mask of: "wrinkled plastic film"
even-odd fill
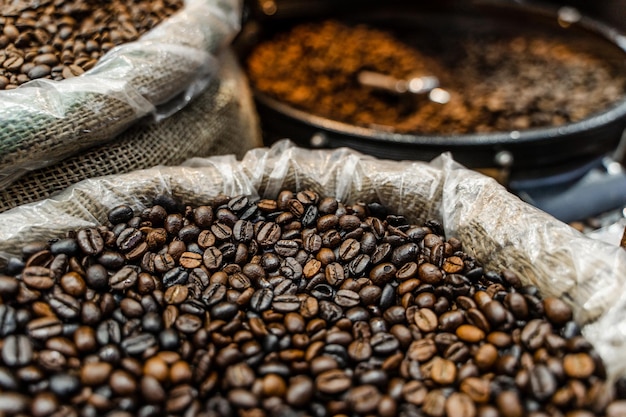
[[[218,68],[217,55],[233,38],[240,28],[241,0],[187,0],[183,8],[137,40],[116,47],[99,60],[95,67],[78,77],[61,81],[37,80],[27,83],[14,90],[0,91],[0,188],[5,187],[30,170],[41,168],[63,159],[89,147],[107,142],[141,118],[151,114],[157,122],[178,110],[190,101],[215,79]],[[156,107],[174,99],[168,106]]]
[[[447,236],[460,237],[466,251],[491,270],[511,269],[517,271],[525,284],[535,284],[545,296],[560,296],[572,306],[577,321],[583,325],[583,332],[604,360],[611,377],[626,375],[626,252],[619,247],[590,239],[548,215],[519,200],[492,179],[461,167],[446,154],[431,163],[383,161],[345,149],[330,151],[300,149],[283,140],[270,149],[253,149],[238,163],[233,156],[189,160],[185,166],[156,168],[123,175],[85,181],[52,199],[11,210],[0,215],[0,258],[16,252],[25,242],[62,236],[68,230],[104,223],[109,209],[123,203],[142,211],[159,193],[171,193],[175,198],[190,204],[208,204],[219,194],[246,194],[262,197],[274,197],[283,188],[295,190],[310,188],[326,196],[334,196],[347,203],[379,201],[391,211],[406,215],[411,222],[421,222],[433,218],[443,222]]]

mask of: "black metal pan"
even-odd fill
[[[575,170],[610,153],[616,148],[626,124],[626,97],[608,108],[581,121],[561,126],[481,134],[439,135],[400,134],[346,124],[302,111],[257,92],[255,96],[267,143],[286,137],[305,147],[336,147],[347,146],[378,157],[393,159],[429,160],[443,152],[450,151],[455,159],[467,166],[475,168],[508,168],[512,176],[525,178],[540,177]],[[580,46],[626,67],[626,37],[616,30],[598,21],[582,16],[577,16],[574,10],[520,2],[492,1],[463,1],[421,2],[403,1],[381,2],[336,2],[312,1],[261,1],[262,7],[253,12],[238,42],[243,55],[258,41],[301,22],[331,17],[350,22],[362,22],[376,27],[387,28],[410,36],[413,30],[450,37],[461,36],[469,31],[495,31],[523,33],[529,29],[575,37]]]

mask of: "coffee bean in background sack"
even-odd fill
[[[484,271],[455,238],[442,236],[442,226],[433,220],[423,225],[410,225],[403,216],[389,215],[376,204],[346,204],[313,193],[282,191],[276,200],[253,201],[248,197],[225,198],[213,206],[184,207],[164,195],[139,214],[126,205],[111,209],[106,226],[76,230],[60,240],[25,245],[22,254],[0,278],[0,411],[3,415],[64,416],[120,415],[278,416],[478,416],[622,416],[626,406],[626,378],[610,384],[601,360],[589,342],[583,338],[567,304],[555,298],[541,299],[537,288],[524,285],[513,271]],[[128,256],[141,246],[142,256]]]
[[[92,68],[105,53],[118,45],[135,40],[182,7],[183,1],[179,0],[135,1],[115,0],[108,2],[69,0],[50,2],[35,2],[23,0],[12,2],[1,10],[0,23],[0,90],[12,89],[30,80],[42,78],[60,80],[77,76]]]

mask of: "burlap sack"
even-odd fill
[[[241,0],[186,0],[183,9],[164,21],[137,41],[121,45],[108,52],[94,68],[81,76],[57,82],[48,80],[35,80],[14,90],[0,91],[0,188],[5,187],[28,171],[44,167],[86,149],[110,140],[140,118],[152,113],[159,117],[156,107],[176,97],[182,97],[182,103],[192,97],[183,91],[201,91],[214,77],[218,67],[215,55],[230,42],[240,28]]]
[[[118,174],[160,165],[178,165],[190,157],[228,154],[232,153],[241,158],[248,150],[262,145],[260,129],[254,108],[253,99],[244,74],[232,52],[228,48],[219,57],[220,66],[215,81],[202,93],[183,109],[158,123],[134,126],[119,135],[112,141],[85,151],[47,167],[31,171],[4,189],[0,189],[0,212],[24,204],[42,200],[82,180],[98,176]]]
[[[563,297],[573,307],[576,320],[583,325],[583,333],[593,343],[606,364],[610,377],[626,374],[626,254],[621,248],[588,238],[561,222],[523,202],[508,192],[493,179],[461,167],[445,155],[430,163],[385,161],[362,155],[350,150],[314,151],[296,148],[283,140],[269,150],[262,148],[251,150],[240,163],[233,155],[189,160],[184,167],[163,167],[85,181],[48,200],[9,211],[0,215],[0,259],[17,253],[25,242],[62,236],[65,231],[104,223],[109,209],[123,203],[141,211],[158,194],[167,193],[189,204],[210,203],[219,192],[231,195],[244,194],[275,198],[280,189],[298,190],[307,188],[349,203],[357,201],[378,201],[392,211],[406,215],[414,223],[433,218],[443,222],[447,236],[457,236],[462,240],[465,250],[493,271],[508,268],[518,271],[524,282],[537,285],[544,295]]]

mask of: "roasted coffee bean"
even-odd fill
[[[438,317],[439,324],[439,328],[446,332],[453,332],[461,325],[465,322],[465,316],[461,310],[453,310],[444,313]]]
[[[68,294],[63,293],[59,293],[51,296],[48,300],[49,305],[53,309],[57,316],[63,319],[70,320],[79,317],[81,310],[81,305],[79,301],[75,298]]]
[[[375,285],[383,286],[384,285],[394,278],[397,271],[397,268],[391,263],[382,263],[375,266],[370,272],[369,277]]]
[[[78,245],[83,252],[87,255],[98,255],[104,248],[104,241],[97,229],[92,228],[88,228],[79,230],[77,234],[77,241]]]
[[[536,365],[530,372],[530,388],[534,397],[540,401],[545,401],[553,395],[558,388],[558,384],[557,380],[547,367],[543,365]]]
[[[587,378],[595,371],[595,364],[592,358],[587,353],[573,353],[571,354],[567,354],[563,359],[563,369],[568,376],[582,379]]]
[[[370,342],[372,349],[376,354],[381,355],[389,355],[401,346],[398,341],[393,335],[388,333],[381,332],[373,335]]]
[[[333,262],[326,266],[325,270],[325,274],[326,280],[330,285],[334,286],[338,286],[342,283],[345,278],[345,274],[343,266],[341,264]]]
[[[519,285],[510,273],[485,271],[461,250],[460,241],[443,239],[441,225],[411,227],[404,217],[384,214],[385,221],[368,218],[368,205],[337,205],[333,213],[316,206],[317,196],[287,193],[261,210],[244,198],[219,198],[220,206],[157,208],[146,209],[139,217],[119,208],[119,226],[94,229],[106,243],[100,255],[78,257],[75,251],[53,255],[47,242],[38,242],[24,249],[26,262],[12,266],[15,277],[0,275],[0,359],[0,388],[10,394],[29,394],[28,406],[44,415],[63,410],[80,415],[128,413],[138,415],[223,413],[248,415],[282,413],[455,416],[530,416],[590,412],[598,414],[620,411],[612,397],[617,392],[606,385],[603,363],[558,300],[542,300],[535,289]],[[151,249],[139,259],[123,255],[144,244]],[[45,286],[39,283],[40,276],[50,280]]]
[[[346,395],[350,408],[350,409],[359,414],[365,414],[373,412],[377,407],[381,399],[381,394],[375,386],[366,384],[350,389]]]
[[[24,269],[22,275],[22,279],[25,284],[30,287],[36,290],[43,290],[50,289],[54,284],[54,280],[52,277],[52,273],[50,269],[42,266],[29,266]]]
[[[5,338],[0,354],[5,365],[11,367],[17,367],[27,365],[33,358],[33,346],[31,341],[27,336],[21,335],[10,335]]]
[[[10,296],[16,294],[19,288],[19,284],[18,280],[13,277],[7,276],[0,273],[0,295],[6,296]]]
[[[551,297],[547,298],[543,301],[543,307],[548,320],[554,324],[558,325],[562,325],[571,320],[572,318],[572,311],[570,307],[563,301],[556,298]]]
[[[330,323],[333,323],[339,320],[343,315],[343,311],[341,307],[334,303],[329,301],[319,301],[319,316],[323,319]]]
[[[109,284],[112,289],[122,291],[130,288],[136,284],[139,272],[138,268],[131,266],[125,266],[118,271],[109,278]]]
[[[428,333],[433,331],[437,329],[438,324],[438,320],[437,316],[431,309],[427,308],[422,308],[416,311],[413,319],[418,328],[423,332]]]
[[[380,263],[384,262],[390,258],[392,250],[391,244],[385,242],[377,246],[376,247],[371,255],[371,260],[372,264],[376,265]]]
[[[334,299],[335,303],[344,308],[348,308],[357,306],[360,302],[359,294],[353,291],[349,290],[339,290],[336,294]]]
[[[461,340],[472,343],[477,343],[481,341],[485,338],[485,333],[481,329],[477,327],[472,325],[465,324],[460,326],[456,329],[456,334]]]
[[[404,400],[408,403],[414,405],[422,405],[426,397],[428,390],[422,382],[418,380],[409,380],[401,389],[401,395]]]
[[[485,316],[489,321],[492,326],[496,327],[502,324],[506,319],[506,310],[504,306],[498,301],[494,301],[487,302],[481,309]]]
[[[534,319],[529,322],[522,330],[521,335],[521,340],[524,345],[531,350],[535,350],[539,348],[544,342],[546,336],[551,332],[551,328],[550,324],[546,322],[539,319]]]
[[[255,311],[259,312],[259,313],[269,309],[271,306],[273,298],[273,293],[270,289],[266,288],[262,289],[256,291],[252,297],[250,301],[250,307]]]
[[[436,284],[440,282],[443,278],[442,273],[438,267],[430,263],[424,263],[419,266],[418,271],[419,277],[422,282],[429,284]]]
[[[18,326],[17,313],[14,308],[4,304],[0,304],[0,336],[4,337],[9,335],[15,332]]]
[[[46,340],[52,337],[60,335],[63,331],[63,327],[61,322],[58,318],[54,317],[43,317],[30,321],[27,325],[27,329],[28,335],[34,339],[42,340]]]
[[[123,340],[120,346],[124,352],[125,352],[129,355],[138,355],[144,352],[153,346],[156,346],[156,339],[153,334],[147,333],[142,333],[135,336],[131,336]]]

